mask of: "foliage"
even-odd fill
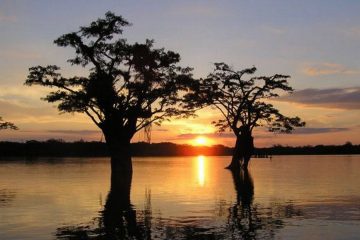
[[[238,71],[233,70],[230,66],[224,63],[215,63],[215,69],[206,79],[202,79],[200,83],[195,90],[197,101],[193,104],[197,106],[205,106],[209,105],[213,106],[221,112],[222,118],[213,122],[220,132],[231,129],[237,136],[241,134],[241,130],[245,129],[251,133],[254,127],[262,126],[267,127],[269,131],[289,133],[296,127],[301,127],[306,124],[301,121],[299,117],[287,117],[282,114],[271,104],[266,101],[279,96],[279,92],[292,92],[293,90],[288,84],[287,80],[290,76],[277,74],[270,76],[251,77],[248,79],[244,79],[247,75],[251,75],[255,73],[256,69],[255,67],[245,69]]]
[[[4,121],[3,120],[0,116],[0,130],[7,129],[18,130],[18,126],[17,128],[13,123]]]
[[[191,68],[178,66],[180,55],[172,51],[166,51],[162,48],[158,49],[154,48],[152,39],[142,43],[129,44],[127,40],[120,37],[123,31],[123,27],[130,25],[128,21],[110,12],[106,12],[105,18],[96,20],[86,27],[80,27],[79,31],[63,35],[53,42],[59,46],[64,47],[72,47],[75,51],[75,56],[67,61],[74,65],[78,65],[89,69],[89,75],[85,77],[76,76],[67,78],[59,73],[60,68],[54,65],[33,67],[29,69],[29,73],[25,85],[38,85],[56,89],[43,99],[51,103],[57,102],[59,111],[64,112],[78,112],[87,114],[98,127],[106,134],[110,132],[121,133],[122,137],[130,139],[136,131],[148,127],[151,123],[158,124],[172,117],[186,117],[193,114],[193,111],[182,108],[180,91],[187,91],[187,85],[192,82]]]

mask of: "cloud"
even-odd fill
[[[358,26],[354,26],[346,29],[341,29],[341,34],[344,34],[349,37],[360,38],[360,27]]]
[[[347,128],[342,128],[322,127],[308,127],[304,128],[298,128],[291,133],[293,134],[297,134],[301,135],[310,134],[315,134],[330,133],[348,131],[351,129]],[[177,135],[176,139],[180,139],[185,140],[193,139],[201,135],[210,138],[217,139],[221,138],[222,139],[231,139],[236,138],[234,134],[230,132],[226,133],[218,133],[196,134],[192,133],[184,134]],[[266,128],[259,128],[254,133],[254,137],[258,139],[265,139],[272,138],[274,137],[274,133],[268,132]],[[283,135],[287,135],[288,137],[288,134],[280,134]]]
[[[0,12],[0,22],[15,22],[17,21],[17,17],[13,15],[6,15]]]
[[[313,134],[330,133],[339,132],[348,131],[351,129],[347,128],[299,128],[294,131],[293,130],[293,134]]]
[[[181,134],[177,135],[177,139],[193,139],[201,135],[202,136],[212,138],[233,138],[235,137],[233,133],[204,133],[206,134],[200,133],[199,134],[193,133],[190,133],[186,134]]]
[[[23,47],[17,47],[17,49],[11,48],[13,49],[6,49],[1,51],[0,56],[2,59],[11,60],[38,60],[42,58],[42,54],[38,52],[32,51],[34,50],[24,49],[20,49]]]
[[[162,132],[168,132],[169,130],[168,129],[156,128],[155,129],[153,128],[152,127],[151,131]]]
[[[31,117],[29,116],[36,117],[57,116],[58,114],[55,108],[52,108],[49,104],[46,108],[41,106],[35,107],[30,107],[26,105],[22,105],[15,102],[14,101],[4,100],[0,98],[0,108],[1,112],[0,114],[6,114],[8,116],[20,118]]]
[[[75,135],[79,136],[90,135],[99,134],[100,132],[100,130],[48,130],[45,132],[52,133],[62,134],[71,135]]]
[[[360,109],[360,87],[354,87],[352,88],[342,88],[320,89],[307,89],[296,91],[292,94],[280,97],[274,100],[277,101],[296,103],[301,104],[309,106],[326,108],[347,109],[357,110]]]
[[[340,64],[332,63],[322,63],[320,64],[316,64],[312,66],[306,66],[303,71],[306,75],[311,76],[334,75],[335,74],[356,74],[360,73],[360,71],[358,70],[350,69]]]
[[[1,101],[5,102],[26,108],[33,108],[35,107],[40,105],[38,104],[44,105],[45,102],[40,100],[41,96],[46,96],[49,92],[49,90],[47,89],[36,86],[30,88],[22,85],[14,86],[10,86],[2,85],[0,89],[0,103]],[[52,105],[48,104],[49,108]]]
[[[265,32],[276,35],[282,35],[286,33],[286,29],[285,28],[281,28],[277,26],[265,25],[263,27],[262,25],[262,30]]]
[[[342,132],[352,130],[349,128],[343,128],[323,127],[307,127],[303,128],[297,128],[290,134],[295,135],[301,135],[318,134],[329,133]],[[275,137],[276,136],[284,136],[289,137],[289,134],[283,133],[274,133],[267,131],[267,129],[263,127],[263,128],[258,129],[258,131],[254,133],[254,137],[257,139],[270,139]]]
[[[184,5],[182,4],[181,6],[177,5],[168,11],[171,15],[186,16],[192,16],[211,17],[217,17],[222,16],[222,13],[220,9],[216,7],[208,5],[205,6],[200,4],[195,3],[191,3],[191,4]]]

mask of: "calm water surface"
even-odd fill
[[[223,168],[230,162],[230,157],[168,157],[134,158],[134,172],[132,180],[130,199],[110,187],[110,167],[108,158],[50,158],[28,161],[20,159],[0,162],[0,239],[170,239],[360,239],[360,156],[276,156],[271,159],[252,159],[248,173],[233,174]]]

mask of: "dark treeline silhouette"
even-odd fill
[[[327,145],[305,146],[299,146],[295,147],[287,146],[276,145],[272,147],[268,148],[256,148],[255,153],[259,155],[296,155],[331,155],[354,154],[360,154],[360,145],[354,145],[349,142],[342,145]]]
[[[79,157],[102,156],[110,156],[108,148],[106,144],[102,142],[86,142],[82,141],[72,142],[66,142],[62,140],[51,139],[43,142],[32,140],[24,143],[14,142],[0,142],[0,157],[22,156],[26,157],[49,156]],[[137,143],[132,143],[130,148],[132,156],[189,156],[204,155],[208,156],[215,155],[232,155],[232,148],[221,145],[217,145],[209,147],[203,146],[180,145],[166,142],[164,143],[153,143],[139,142]]]
[[[101,142],[86,142],[82,141],[72,142],[67,142],[60,140],[51,139],[43,142],[32,140],[24,143],[14,142],[0,142],[0,157],[39,157],[43,156],[76,157],[93,157],[110,156],[109,151],[105,143]],[[198,155],[213,156],[231,156],[233,152],[233,148],[228,147],[221,145],[209,146],[201,146],[181,145],[167,142],[163,143],[153,143],[139,142],[131,144],[131,148],[132,156],[194,156]],[[354,145],[350,143],[342,145],[326,145],[308,146],[294,147],[277,145],[269,148],[255,148],[254,155],[261,157],[275,155],[295,155],[332,154],[360,154],[360,145]]]

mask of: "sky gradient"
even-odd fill
[[[155,39],[155,47],[163,47],[180,53],[182,59],[181,65],[194,67],[194,77],[205,77],[212,69],[212,63],[223,61],[238,69],[254,66],[258,68],[258,75],[286,74],[291,76],[290,83],[297,91],[290,96],[283,96],[273,102],[284,114],[297,115],[307,122],[307,127],[296,131],[290,135],[270,134],[259,128],[255,133],[255,142],[257,146],[270,146],[276,144],[291,145],[344,144],[347,140],[360,145],[360,1],[333,1],[329,0],[317,1],[141,1],[94,1],[90,0],[74,1],[67,0],[57,1],[36,0],[36,1],[0,0],[0,114],[4,119],[15,123],[21,130],[15,131],[8,130],[0,132],[0,140],[23,141],[34,139],[42,140],[52,138],[61,138],[67,140],[101,140],[101,133],[86,116],[78,114],[58,114],[56,106],[39,100],[49,91],[43,88],[23,86],[30,66],[55,64],[61,67],[65,76],[86,75],[86,70],[78,67],[72,67],[65,61],[73,55],[72,49],[59,48],[53,44],[53,40],[65,33],[78,30],[78,26],[83,26],[100,17],[109,10],[124,17],[134,25],[124,30],[124,37],[131,42],[144,42],[146,38]],[[193,139],[200,135],[206,136],[210,139],[209,144],[218,144],[233,145],[234,139],[231,133],[216,134],[210,122],[218,118],[218,112],[209,109],[198,112],[198,118],[187,120],[175,120],[153,128],[152,141],[161,142],[192,143]],[[133,141],[144,141],[144,134],[140,133],[134,137]]]

